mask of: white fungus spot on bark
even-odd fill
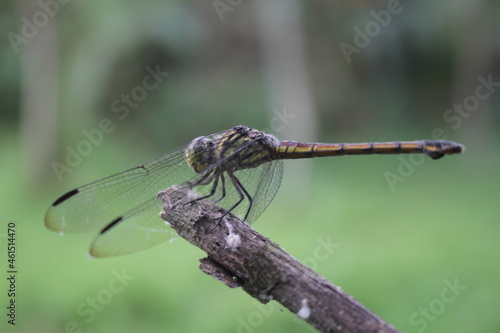
[[[311,313],[311,309],[309,308],[307,299],[302,299],[301,303],[301,307],[297,313],[297,315],[303,319],[308,319]]]

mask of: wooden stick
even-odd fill
[[[229,214],[220,220],[225,211],[208,200],[194,200],[198,196],[194,191],[176,186],[158,194],[163,204],[162,218],[182,237],[207,253],[208,257],[201,259],[200,270],[221,281],[232,288],[241,287],[250,295],[265,304],[271,300],[275,300],[322,332],[398,332],[395,328],[381,319],[341,289],[334,285],[287,253],[276,244],[252,229],[248,224]]]

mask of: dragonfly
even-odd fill
[[[45,224],[49,229],[62,233],[73,232],[98,232],[90,248],[90,256],[103,257],[125,254],[145,249],[173,238],[177,235],[160,216],[162,208],[157,196],[159,192],[175,185],[194,190],[200,196],[192,200],[207,199],[249,223],[255,222],[275,197],[280,186],[283,172],[283,160],[332,156],[379,154],[406,154],[423,153],[434,159],[464,151],[464,146],[452,141],[440,140],[358,143],[309,143],[292,140],[280,141],[274,136],[246,126],[240,125],[225,131],[196,138],[189,143],[139,166],[107,177],[69,191],[55,200],[46,213]]]

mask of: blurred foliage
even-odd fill
[[[497,332],[500,324],[496,311],[500,294],[497,265],[499,217],[496,201],[499,196],[498,156],[500,92],[495,90],[471,112],[447,112],[476,94],[480,77],[500,81],[500,3],[496,1],[302,1],[272,0],[228,5],[229,1],[68,1],[4,1],[0,4],[0,101],[0,168],[2,223],[17,220],[20,270],[18,326],[8,327],[8,332],[63,332],[67,323],[74,320],[84,332],[124,331],[221,332],[244,331],[239,325],[252,319],[258,323],[248,329],[257,332],[303,332],[308,330],[287,312],[256,304],[241,291],[231,290],[198,272],[196,261],[202,254],[181,240],[127,257],[88,261],[84,255],[91,235],[70,235],[60,238],[43,228],[43,213],[54,198],[71,188],[133,166],[188,142],[193,138],[243,124],[261,129],[273,128],[278,112],[285,110],[293,116],[282,130],[274,130],[281,139],[303,139],[309,136],[301,125],[310,122],[317,141],[381,141],[431,138],[436,129],[469,148],[464,155],[414,166],[414,171],[391,190],[384,173],[397,173],[402,160],[397,157],[354,157],[315,161],[311,169],[302,161],[286,163],[306,171],[286,173],[282,191],[255,227],[302,260],[310,258],[321,236],[328,235],[341,246],[317,267],[318,272],[343,288],[399,329],[410,332]],[[275,39],[277,48],[300,41],[306,79],[287,56],[277,60],[286,72],[275,71],[266,62],[265,28],[279,26],[278,17],[289,18],[288,28],[301,34]],[[135,278],[88,322],[75,311],[79,305],[106,287],[114,272],[124,268]],[[99,128],[102,118],[110,119],[114,127],[59,181],[53,169],[53,161],[64,163],[69,150],[88,138],[83,133]],[[410,323],[410,316],[440,297],[445,280],[457,279],[468,288],[424,327]],[[375,18],[397,2],[401,10],[368,41],[347,59],[341,48],[342,42],[356,47],[356,32],[378,24]],[[48,18],[24,43],[12,44],[13,34],[22,37],[27,23],[44,17]],[[146,89],[145,78],[155,71],[168,72],[153,89]],[[296,103],[298,96],[307,96],[312,112],[306,112]],[[276,94],[276,87],[295,89],[300,93]],[[223,2],[232,9],[221,13],[215,4]],[[136,95],[140,100],[127,104],[123,97]],[[294,22],[293,7],[300,11]],[[263,11],[271,17],[265,25]],[[6,302],[2,283],[2,305]]]

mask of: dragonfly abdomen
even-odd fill
[[[463,146],[452,141],[438,140],[405,141],[397,142],[384,142],[362,143],[339,143],[335,144],[321,143],[308,143],[290,140],[280,142],[276,149],[278,158],[283,159],[290,159],[307,158],[329,156],[356,155],[384,154],[420,153],[424,153],[434,159],[437,159],[449,154],[459,153],[463,151]]]

